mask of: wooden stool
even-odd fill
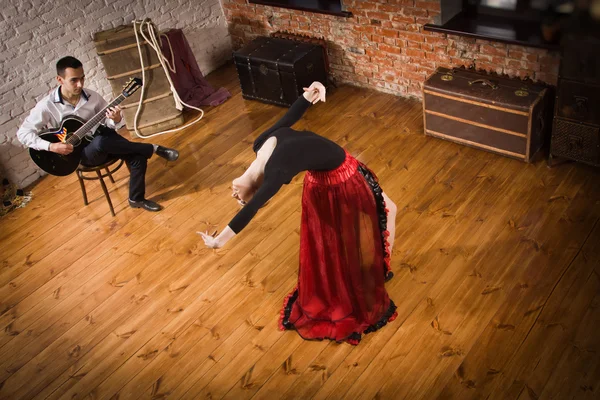
[[[114,218],[115,214],[114,209],[105,183],[103,178],[108,176],[113,184],[115,181],[112,175],[115,172],[123,165],[124,161],[120,159],[115,158],[109,160],[102,164],[97,166],[91,167],[80,164],[76,170],[81,188],[83,197],[84,205],[89,205],[85,187],[84,180],[99,180],[106,198],[108,202],[111,213]],[[97,176],[85,176],[84,173],[90,173],[95,172]],[[110,167],[116,163],[119,164],[111,170]],[[103,168],[107,172],[102,173]]]

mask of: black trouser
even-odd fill
[[[152,144],[131,142],[120,135],[112,129],[100,125],[92,141],[83,149],[81,159],[82,164],[88,166],[96,166],[101,164],[112,158],[117,158],[125,160],[130,171],[129,200],[140,201],[145,198],[145,175],[147,167],[147,160],[152,156],[154,149]]]

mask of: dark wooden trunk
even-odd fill
[[[423,99],[425,134],[500,154],[529,162],[544,143],[550,127],[551,115],[551,99],[545,86],[461,69],[452,69],[440,68],[425,81]]]
[[[244,98],[259,100],[267,103],[285,106],[290,106],[303,92],[303,87],[307,87],[315,80],[327,85],[327,76],[322,47],[315,44],[277,38],[259,37],[252,42],[234,53],[234,60]]]

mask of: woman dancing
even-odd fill
[[[325,100],[325,86],[315,81],[298,99],[278,122],[259,136],[253,146],[256,158],[242,176],[232,180],[233,196],[243,207],[220,234],[215,237],[199,231],[207,247],[220,248],[245,227],[263,205],[297,174],[306,170],[303,187],[300,244],[299,278],[297,286],[285,299],[279,322],[280,329],[294,329],[305,339],[328,339],[358,344],[363,334],[375,331],[396,317],[396,306],[388,296],[384,283],[391,278],[390,259],[395,227],[396,206],[382,190],[374,173],[335,143],[310,131],[298,131],[291,128],[311,105]]]

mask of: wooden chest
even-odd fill
[[[488,75],[463,69],[439,69],[427,79],[424,86],[423,101],[425,134],[447,140],[529,162],[544,143],[550,131],[552,114],[551,98],[545,86],[502,77]]]
[[[286,39],[266,37],[258,37],[252,42],[234,53],[234,60],[244,98],[258,100],[268,103],[286,106],[290,106],[303,92],[303,87],[307,87],[315,80],[327,86],[327,75],[322,46],[311,43],[307,43]]]

